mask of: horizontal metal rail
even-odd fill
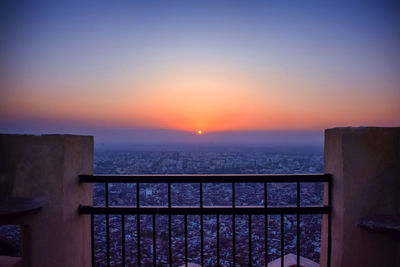
[[[303,183],[331,182],[331,174],[272,174],[264,175],[266,174],[242,175],[233,174],[223,175],[218,174],[216,175],[79,175],[79,183],[233,183],[279,183],[294,183],[298,182]]]
[[[269,207],[265,208],[264,206],[238,206],[234,207],[220,206],[203,206],[202,208],[197,206],[180,206],[174,207],[160,206],[156,207],[142,206],[140,208],[129,206],[112,206],[107,208],[105,207],[79,206],[79,214],[119,214],[128,215],[132,214],[149,215],[204,215],[278,215],[283,214],[287,215],[294,214],[330,214],[330,206],[319,206],[295,207],[285,206]]]

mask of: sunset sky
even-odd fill
[[[400,7],[393,1],[306,1],[64,1],[2,1],[0,11],[0,132],[56,132],[87,133],[102,136],[102,130],[114,131],[113,136],[118,136],[118,129],[141,129],[196,132],[201,129],[205,133],[219,131],[321,131],[325,128],[350,125],[400,126]]]

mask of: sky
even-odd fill
[[[0,132],[15,133],[79,133],[96,135],[101,140],[146,140],[146,132],[151,140],[161,140],[170,135],[179,141],[179,132],[192,133],[203,129],[203,135],[221,133],[231,133],[272,132],[321,133],[324,128],[343,126],[400,126],[400,5],[394,1],[272,1],[19,1],[1,1],[0,9]],[[249,135],[249,139],[260,134]]]

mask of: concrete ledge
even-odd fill
[[[0,256],[0,266],[3,267],[23,267],[23,263],[22,258],[18,257],[2,256]]]

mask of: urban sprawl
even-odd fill
[[[323,157],[321,152],[300,151],[296,153],[292,151],[247,150],[227,151],[216,149],[212,151],[138,151],[100,150],[95,153],[95,174],[255,174],[314,173],[323,171]],[[121,266],[122,238],[125,240],[125,257],[127,266],[137,266],[137,215],[125,215],[125,237],[122,237],[121,215],[110,215],[110,266]],[[321,215],[300,215],[300,240],[301,255],[319,263],[321,230]],[[251,242],[252,266],[265,266],[265,238],[266,220],[264,215],[253,215],[251,219]],[[249,266],[249,215],[236,215],[235,221],[236,249],[234,253],[237,266]],[[232,236],[233,232],[232,215],[219,215],[219,234],[220,262],[221,266],[232,266],[233,248]],[[217,266],[217,247],[216,240],[217,216],[204,214],[203,219],[204,250],[204,266]],[[230,184],[218,183],[203,183],[203,206],[230,206],[232,202],[232,188]],[[185,263],[185,248],[184,215],[175,215],[171,217],[172,229],[172,266],[179,266]],[[264,184],[248,184],[235,185],[235,205],[240,206],[264,206]],[[156,215],[156,257],[158,266],[168,266],[169,244],[168,215]],[[269,206],[296,205],[296,184],[288,183],[269,183],[267,199]],[[153,266],[153,215],[140,215],[141,245],[140,244],[142,266]],[[188,261],[201,264],[201,248],[200,215],[189,215],[187,219]],[[173,206],[199,206],[199,184],[171,184],[171,198]],[[140,184],[140,206],[168,206],[167,184]],[[136,206],[136,184],[125,184],[109,183],[109,206]],[[268,215],[267,222],[268,262],[280,257],[281,253],[281,215]],[[94,223],[95,239],[95,256],[96,266],[106,266],[106,215],[96,215]],[[285,215],[283,219],[284,225],[284,254],[292,253],[296,254],[296,215]],[[301,206],[322,204],[323,184],[319,183],[301,184]],[[105,206],[105,194],[104,183],[94,185],[94,203],[98,206]]]

